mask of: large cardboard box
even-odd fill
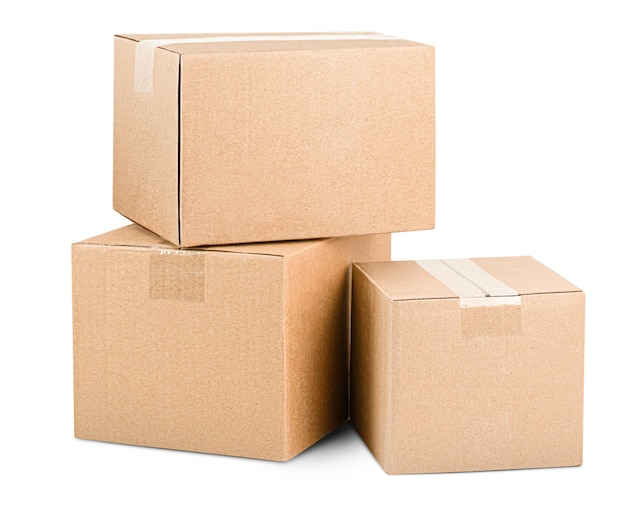
[[[387,262],[355,265],[353,273],[353,310],[351,419],[384,470],[391,474],[531,468],[581,465],[582,457],[584,293],[529,256],[417,262]]]
[[[114,209],[177,245],[190,246],[300,239],[425,229],[434,227],[435,112],[434,107],[434,47],[372,33],[346,34],[124,35],[115,36],[114,135]]]
[[[77,438],[276,460],[288,460],[333,430],[348,418],[348,323],[349,271],[352,262],[389,259],[390,235],[370,236],[186,250],[179,249],[139,226],[133,225],[73,245],[74,378],[75,382],[75,434]]]

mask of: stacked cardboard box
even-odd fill
[[[374,34],[334,34],[268,35],[257,36],[205,37],[160,35],[115,37],[115,70],[114,209],[180,247],[316,238],[425,229],[434,227],[434,49],[429,46]]]
[[[582,453],[584,293],[531,257],[511,257],[411,262],[362,263],[354,268],[352,356],[352,422],[385,470],[390,473],[446,472],[581,465]]]
[[[582,401],[582,293],[552,273],[543,282],[544,268],[532,260],[475,261],[469,271],[425,270],[390,261],[390,232],[434,227],[434,49],[430,46],[373,33],[167,35],[115,36],[114,209],[137,223],[73,245],[75,433],[79,438],[287,461],[349,419],[350,321],[354,322],[352,364],[352,417],[359,432],[387,472],[425,472],[580,464]],[[500,280],[499,284],[476,270],[479,264]]]
[[[75,418],[77,436],[81,438],[279,460],[292,458],[345,421],[348,416],[348,269],[352,262],[389,259],[389,235],[381,235],[187,249],[180,249],[139,226],[132,225],[74,245]]]

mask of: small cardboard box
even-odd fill
[[[434,47],[373,33],[320,34],[192,35],[118,35],[115,39],[114,130],[114,209],[177,245],[190,246],[258,242],[381,233],[434,228],[435,127],[434,92]]]
[[[352,262],[389,259],[390,235],[383,235],[186,250],[179,249],[139,226],[133,225],[73,245],[73,278],[75,434],[78,438],[274,460],[288,460],[333,430],[348,418],[348,377],[349,271]]]
[[[353,319],[351,385],[351,420],[385,471],[392,474],[446,472],[572,466],[582,464],[584,297],[583,292],[529,256],[438,261],[357,264],[353,271]]]

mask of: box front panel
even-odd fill
[[[432,228],[434,212],[434,49],[424,46],[390,48],[232,53],[205,55],[182,55],[182,223],[184,244],[243,242],[348,235]]]
[[[521,314],[521,332],[493,332],[488,329],[502,329],[502,318],[511,318],[512,330],[520,321],[516,315],[496,312],[494,326],[488,326],[489,315],[479,315],[483,323],[469,327],[457,300],[432,300],[400,302],[394,306],[393,329],[394,338],[392,460],[389,471],[396,473],[437,472],[565,466],[580,465],[582,456],[583,333],[584,321],[584,295],[576,293],[530,295],[522,297]]]
[[[172,251],[86,246],[77,246],[74,251],[74,352],[75,374],[75,429],[76,437],[140,445],[281,460],[284,454],[284,399],[282,301],[282,259],[270,256]]]

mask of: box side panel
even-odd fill
[[[135,57],[136,42],[115,36],[114,119],[114,147],[113,206],[115,210],[175,244],[179,243],[178,220],[178,178],[179,140],[178,136],[179,78],[179,55],[160,49],[156,49],[154,61],[154,87],[151,93],[136,93],[134,89]]]
[[[389,396],[392,376],[392,372],[389,368],[390,359],[391,317],[391,301],[368,279],[359,267],[353,268],[352,291],[352,325],[350,366],[350,415],[351,421],[364,441],[381,465],[385,467],[389,453],[388,443],[391,429],[389,419],[391,402]]]
[[[75,434],[81,438],[148,446],[279,460],[284,456],[284,414],[282,258],[221,253],[172,252],[78,245],[75,249],[73,266],[75,401]]]
[[[348,419],[348,369],[350,282],[352,262],[390,259],[390,234],[327,240],[287,258],[285,275],[286,375],[286,399],[288,450],[288,457],[296,455],[320,439]]]
[[[509,332],[504,335],[469,335],[463,332],[463,311],[456,301],[409,301],[397,303],[393,324],[399,345],[395,370],[393,407],[394,415],[391,473],[444,472],[570,466],[581,464],[582,437],[583,351],[584,297],[582,293],[526,295],[522,299],[521,333]],[[475,328],[490,328],[484,323]]]
[[[184,246],[339,236],[432,228],[434,223],[434,49],[425,45],[390,48],[258,53],[231,53],[182,56],[182,125],[183,137],[182,222]]]

